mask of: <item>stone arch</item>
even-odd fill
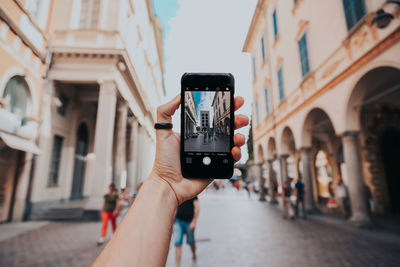
[[[261,164],[262,163],[264,162],[264,153],[261,143],[259,146],[258,144],[257,153],[257,163]]]
[[[393,88],[400,85],[395,83],[396,79],[390,79],[393,77],[400,77],[400,67],[397,67],[389,65],[381,65],[373,68],[369,69],[358,79],[353,88],[348,99],[347,104],[346,117],[344,118],[345,122],[346,131],[357,131],[361,129],[360,114],[362,106],[367,102],[374,100],[371,98],[382,96],[382,94],[387,94],[400,89]],[[377,89],[383,87],[388,88],[383,92]],[[388,83],[389,80],[392,80],[392,84]]]
[[[20,76],[23,77],[27,85],[30,98],[30,114],[26,114],[31,116],[37,113],[38,112],[39,104],[39,97],[37,94],[38,91],[34,83],[31,78],[26,75],[26,71],[23,69],[19,67],[13,66],[6,70],[0,79],[0,96],[2,96],[4,92],[6,85],[10,79],[16,76]]]
[[[313,108],[307,115],[304,121],[303,126],[301,137],[302,143],[302,147],[311,147],[312,143],[313,135],[320,139],[323,141],[328,141],[327,137],[335,135],[335,130],[332,121],[327,113],[323,109],[319,108]],[[320,128],[327,130],[322,132],[318,131]]]
[[[361,150],[361,157],[365,165],[368,166],[363,173],[364,177],[364,181],[370,191],[371,196],[375,201],[375,207],[369,207],[371,212],[376,213],[400,213],[399,205],[400,198],[393,188],[398,188],[400,184],[397,178],[400,174],[399,168],[394,167],[400,159],[398,152],[391,150],[397,147],[396,142],[400,142],[400,82],[398,78],[400,75],[400,67],[395,67],[389,64],[385,65],[375,66],[367,71],[357,80],[348,100],[346,114],[346,130],[360,132]],[[390,137],[394,133],[394,139]]]
[[[274,159],[275,159],[277,152],[276,143],[274,138],[272,137],[270,137],[267,144],[267,157],[269,160]]]
[[[295,140],[294,135],[291,129],[287,126],[283,129],[281,137],[281,149],[282,154],[289,154],[293,155],[295,153],[296,149]]]

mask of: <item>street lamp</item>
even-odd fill
[[[377,11],[375,16],[372,21],[372,24],[376,26],[377,28],[382,29],[388,26],[394,17],[392,14],[388,13],[381,8]],[[400,0],[390,0],[385,3],[385,4],[389,4],[392,3],[397,5],[400,6]]]

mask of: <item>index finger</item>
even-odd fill
[[[244,98],[240,96],[238,96],[234,98],[234,103],[235,111],[239,109],[244,103]]]

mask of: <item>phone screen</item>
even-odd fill
[[[230,93],[229,88],[225,91],[208,91],[212,88],[204,91],[185,91],[185,105],[184,128],[184,151],[196,153],[203,152],[210,153],[211,155],[218,154],[225,157],[230,151]]]
[[[231,154],[231,150],[233,146],[233,112],[234,79],[232,75],[228,73],[187,73],[182,76],[181,105],[181,164],[183,176],[189,178],[231,178],[233,171],[233,159]]]

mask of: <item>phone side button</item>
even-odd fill
[[[203,164],[205,165],[209,165],[211,162],[211,158],[209,157],[204,157],[203,160]]]

